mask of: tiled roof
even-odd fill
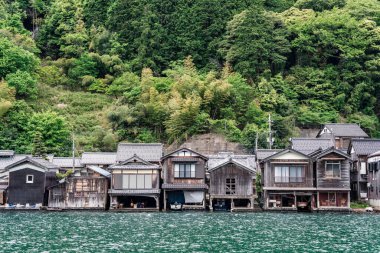
[[[159,166],[154,164],[150,165],[142,165],[144,164],[138,165],[131,165],[115,164],[108,168],[111,170],[117,169],[126,170],[146,169],[157,169],[161,168]]]
[[[208,189],[208,186],[205,184],[191,184],[179,183],[177,184],[162,184],[162,189]]]
[[[329,123],[324,125],[326,127],[337,137],[369,137],[360,127],[358,124],[352,123]]]
[[[224,153],[220,153],[217,155],[211,155],[209,156],[208,165],[208,170],[212,170],[229,163],[234,163],[241,166],[246,168],[247,169],[252,171],[256,171],[256,166],[255,155],[234,155],[230,153],[226,154]]]
[[[71,157],[54,157],[52,163],[62,168],[72,168],[73,166],[73,158]],[[83,167],[80,162],[80,158],[75,158],[75,168],[79,168]]]
[[[117,196],[118,195],[124,195],[141,194],[158,194],[160,193],[160,189],[125,189],[121,190],[113,189],[109,189],[108,192],[109,194]]]
[[[339,150],[334,147],[331,147],[324,150],[321,149],[317,152],[313,152],[313,154],[310,154],[311,157],[319,159],[320,158],[324,157],[324,156],[333,152],[347,158],[347,159],[351,160],[351,157],[346,153],[341,150]]]
[[[5,155],[5,157],[14,156],[15,152],[12,150],[0,150],[0,157],[4,157]]]
[[[257,160],[259,160],[259,161],[264,159],[278,152],[282,151],[282,149],[258,149],[256,152]]]
[[[88,168],[96,172],[105,177],[111,177],[111,173],[97,166],[91,165],[89,165]]]
[[[82,155],[81,160],[81,164],[85,165],[88,164],[110,165],[116,163],[116,153],[114,152],[84,152]]]
[[[292,145],[292,149],[296,150],[302,153],[307,155],[321,148],[323,150],[334,146],[332,139],[328,138],[292,138],[291,141]]]
[[[31,163],[39,167],[47,169],[47,170],[52,169],[56,169],[60,168],[56,165],[42,158],[38,157],[32,157],[28,156],[18,161],[8,165],[5,169],[9,169],[14,167],[20,164],[27,162]]]
[[[126,160],[136,155],[141,158],[147,161],[152,162],[159,162],[163,154],[163,145],[160,143],[119,143],[117,151],[116,161],[119,162]]]
[[[350,144],[353,148],[355,152],[356,155],[369,155],[380,150],[380,139],[352,139],[351,144]]]
[[[197,156],[201,157],[206,160],[208,159],[207,157],[200,153],[193,150],[189,148],[183,147],[184,148],[180,148],[167,154],[161,158],[163,160],[167,158],[168,157],[181,152],[183,150],[190,152],[196,155]]]
[[[28,155],[19,154],[21,155],[15,155],[11,157],[0,157],[0,172],[4,170],[7,166],[23,159]]]

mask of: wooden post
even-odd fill
[[[164,211],[167,211],[167,207],[166,194],[166,190],[164,190],[164,195],[163,199],[164,205]]]
[[[160,209],[160,205],[159,207],[160,204],[159,201],[159,197],[157,196],[154,197],[156,201],[156,209],[159,210]]]
[[[320,192],[317,192],[317,208],[319,211],[320,205],[319,196]]]
[[[204,195],[203,206],[204,211],[206,208],[206,193],[204,190]]]
[[[212,205],[213,201],[213,197],[212,199],[210,195],[210,201],[209,206],[211,213],[213,210],[213,206]]]
[[[347,207],[350,208],[350,192],[347,193],[348,197],[347,195],[348,202],[347,203]]]

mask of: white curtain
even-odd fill
[[[202,191],[184,191],[185,203],[199,203],[203,202],[204,196],[204,192]]]

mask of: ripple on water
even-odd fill
[[[49,213],[5,212],[0,214],[0,252],[177,252],[380,252],[380,215],[307,214],[281,213],[201,213],[197,212],[179,213],[121,213],[83,212]]]

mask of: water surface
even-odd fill
[[[171,213],[118,213],[96,212],[65,212],[61,213],[37,212],[0,212],[0,252],[380,252],[380,215],[364,214],[310,214],[288,213],[219,213],[193,212]]]

